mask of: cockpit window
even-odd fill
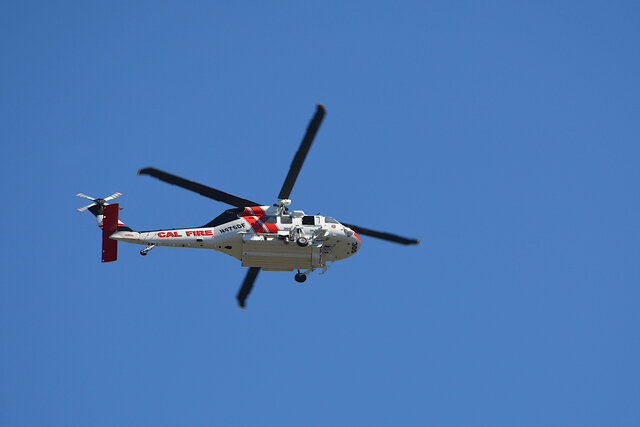
[[[330,217],[325,217],[325,223],[338,224],[338,223],[334,218]]]

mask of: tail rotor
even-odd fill
[[[122,195],[122,193],[118,192],[104,198],[94,198],[89,196],[82,193],[75,194],[79,197],[88,199],[93,201],[93,203],[84,207],[77,209],[78,212],[82,212],[95,206],[99,206],[100,208],[104,207],[107,203],[106,202],[114,199]]]
[[[101,229],[103,226],[103,222],[105,214],[105,209],[113,204],[117,205],[117,203],[106,203],[122,195],[122,193],[118,192],[104,198],[95,198],[82,193],[75,194],[76,196],[87,199],[93,201],[93,203],[84,207],[77,209],[78,212],[82,212],[88,210],[96,217],[98,225]],[[125,226],[125,224],[119,221],[118,226]]]
[[[79,192],[76,196],[90,200],[94,203],[76,210],[80,212],[88,210],[96,217],[98,225],[102,230],[102,262],[110,262],[117,260],[117,240],[110,239],[110,236],[117,231],[120,226],[127,230],[132,230],[119,221],[119,212],[120,208],[118,203],[106,203],[122,195],[122,193],[118,192],[104,198],[95,198]]]

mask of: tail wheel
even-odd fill
[[[306,281],[307,277],[306,275],[301,273],[297,273],[295,276],[295,280],[300,283],[302,283]]]
[[[297,240],[297,244],[301,247],[306,247],[309,243],[308,239],[304,237],[299,237]]]

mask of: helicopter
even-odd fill
[[[119,220],[119,203],[106,203],[122,195],[119,191],[105,198],[94,198],[78,192],[77,197],[89,199],[92,203],[77,210],[81,212],[87,210],[94,214],[102,231],[102,262],[111,262],[117,259],[117,241],[145,245],[139,254],[146,256],[155,246],[182,247],[212,249],[237,258],[248,270],[236,298],[240,307],[244,309],[245,304],[260,270],[269,271],[298,271],[293,278],[300,283],[306,281],[308,274],[318,269],[324,274],[332,262],[348,258],[358,252],[362,245],[360,234],[406,245],[419,244],[419,240],[378,231],[338,221],[331,217],[319,215],[307,215],[304,211],[288,209],[291,204],[290,195],[313,141],[326,113],[323,104],[317,104],[317,108],[290,166],[276,202],[272,205],[265,205],[150,167],[140,169],[137,175],[147,175],[232,206],[205,225],[189,228],[135,231]]]

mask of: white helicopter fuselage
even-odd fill
[[[329,262],[345,259],[358,252],[361,246],[361,240],[357,233],[406,245],[419,243],[418,239],[412,239],[355,225],[342,224],[332,218],[319,215],[307,215],[302,211],[289,211],[291,193],[312,143],[325,115],[325,108],[318,103],[316,111],[308,126],[277,197],[278,202],[272,206],[267,206],[152,167],[141,168],[137,175],[147,175],[234,207],[227,210],[204,226],[188,228],[140,231],[134,231],[119,220],[119,203],[107,203],[123,194],[118,192],[104,198],[94,198],[80,192],[77,196],[93,201],[90,205],[79,208],[80,212],[88,210],[95,216],[102,231],[102,262],[117,261],[118,241],[147,245],[139,254],[145,255],[156,246],[213,249],[238,259],[247,268],[245,278],[236,296],[239,306],[243,309],[260,270],[281,271],[299,270],[293,279],[300,283],[305,282],[308,274],[319,267],[325,272]]]
[[[326,263],[347,258],[356,253],[362,245],[359,236],[352,230],[332,218],[319,215],[307,215],[302,211],[286,211],[280,206],[257,206],[241,209],[230,209],[203,227],[142,231],[123,230],[114,232],[108,238],[120,241],[145,245],[150,249],[155,246],[164,246],[213,249],[241,260],[242,266],[257,267],[267,271],[287,271],[306,269],[326,268]]]

